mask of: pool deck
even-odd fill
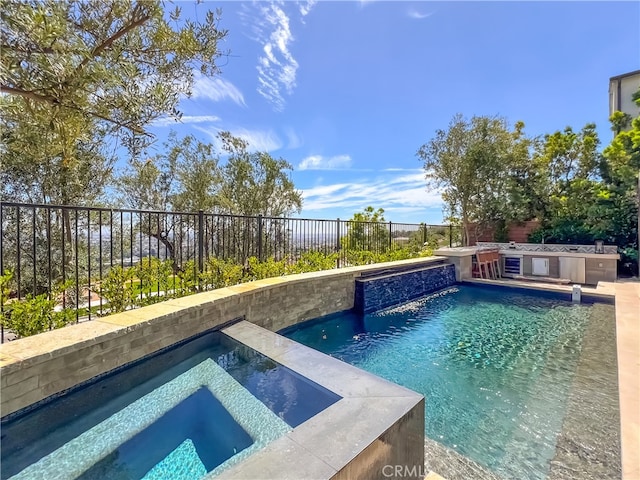
[[[616,282],[600,282],[597,287],[582,286],[582,292],[589,295],[610,297],[615,296],[617,356],[619,393],[622,475],[623,480],[640,480],[640,281],[620,279]],[[519,287],[527,289],[570,293],[573,288],[569,285],[560,285],[537,282],[518,281],[509,279],[493,280],[477,279],[464,279],[465,283]]]
[[[623,479],[640,479],[640,313],[640,282],[619,282],[614,284],[616,296],[615,304],[616,308],[616,316],[619,388],[620,401],[622,456]]]
[[[445,479],[436,473],[432,471],[426,475],[426,476],[424,480],[445,480]]]

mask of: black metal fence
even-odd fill
[[[434,248],[444,245],[455,246],[461,243],[460,227],[448,225],[358,222],[337,219],[329,220],[226,215],[220,214],[98,208],[0,202],[0,275],[7,271],[12,273],[11,288],[7,300],[1,295],[0,309],[5,309],[4,303],[55,291],[56,285],[70,285],[60,299],[61,307],[75,308],[76,322],[80,317],[106,313],[102,292],[103,281],[114,266],[124,268],[137,265],[145,259],[169,260],[174,280],[172,287],[175,291],[177,275],[192,268],[196,282],[201,272],[206,272],[211,258],[232,261],[239,265],[246,265],[250,257],[254,257],[261,261],[271,258],[277,261],[296,262],[306,251],[335,256],[335,267],[348,266],[353,251],[380,253],[401,249],[420,250],[425,243]],[[198,284],[198,290],[209,288],[207,284]],[[158,285],[157,295],[163,294]]]

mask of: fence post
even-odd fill
[[[337,268],[340,268],[340,218],[337,218],[336,223],[336,242],[335,246],[337,255],[336,264]]]
[[[449,247],[452,247],[452,224],[450,224],[449,227]]]
[[[423,226],[423,239],[422,246],[424,247],[427,241],[427,229],[428,227],[425,223]]]
[[[260,262],[264,262],[263,255],[263,248],[262,244],[263,232],[263,225],[262,221],[263,219],[261,214],[257,216],[258,222],[258,258]]]
[[[390,251],[392,248],[392,223],[393,222],[389,221],[389,243],[388,247]]]
[[[21,235],[20,228],[20,206],[16,206],[16,270],[17,292],[17,297],[19,301],[21,298],[21,274],[22,270],[21,259],[21,250],[20,239]],[[66,265],[63,263],[63,283],[65,282],[64,274],[64,270]],[[63,244],[63,262],[64,262],[65,258],[64,253],[64,243]],[[64,233],[62,237],[64,242]]]
[[[204,214],[203,210],[199,210],[198,213],[198,273],[202,273],[204,268]]]
[[[4,234],[2,230],[3,220],[3,206],[1,201],[0,204],[0,276],[4,274],[3,249],[3,243],[2,239]],[[3,318],[4,310],[4,297],[1,291],[0,294],[0,299],[3,299],[0,302],[0,318]],[[4,343],[4,322],[0,322],[0,343]]]

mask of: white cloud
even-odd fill
[[[361,209],[369,205],[391,211],[405,212],[442,206],[441,192],[428,188],[423,174],[394,176],[386,175],[370,179],[365,179],[354,182],[317,186],[303,190],[304,204],[304,211],[320,211],[328,209],[338,209],[351,208],[355,210]]]
[[[406,175],[399,176],[388,180],[389,184],[405,184],[409,183],[414,184],[425,183],[425,173],[415,173],[414,174]]]
[[[286,3],[281,1],[254,2],[253,8],[243,7],[240,14],[248,29],[251,33],[252,39],[262,45],[262,52],[258,59],[257,69],[258,75],[258,93],[273,105],[276,111],[283,111],[285,104],[285,95],[291,95],[296,86],[296,79],[298,63],[291,53],[290,47],[294,40],[291,28],[292,19],[285,9]],[[301,2],[295,2],[298,8],[290,14],[303,23],[305,18],[315,6],[317,0],[309,0]],[[258,10],[251,13],[252,8]]]
[[[425,171],[421,168],[405,168],[389,167],[391,168],[386,168],[381,171],[388,172],[423,172]]]
[[[319,186],[314,187],[304,190],[305,194],[305,197],[322,197],[327,195],[331,195],[335,194],[344,189],[348,188],[351,184],[347,183],[338,184]]]
[[[221,120],[219,117],[211,115],[184,115],[179,119],[171,117],[164,117],[157,120],[153,122],[153,126],[161,127],[182,124],[209,123],[217,122]]]
[[[295,149],[301,147],[304,143],[301,137],[297,135],[295,131],[290,127],[285,128],[285,133],[287,137],[288,141],[287,148],[290,149]]]
[[[412,8],[407,11],[408,16],[411,18],[421,20],[419,19],[424,19],[429,17],[434,13],[422,13]]]
[[[271,152],[279,149],[283,146],[282,142],[276,133],[271,130],[253,130],[240,127],[238,128],[222,128],[218,127],[204,128],[196,126],[194,128],[209,135],[212,142],[218,151],[221,151],[222,144],[217,136],[221,131],[226,130],[230,132],[233,136],[243,139],[248,143],[248,151],[253,152],[257,151],[266,152]]]
[[[317,2],[317,0],[308,0],[304,2],[299,2],[299,10],[302,17],[304,17],[309,14],[309,13],[313,8]]]
[[[329,157],[324,157],[320,155],[312,155],[303,159],[298,166],[298,170],[339,170],[348,168],[351,164],[351,157],[348,155],[340,155]]]
[[[239,137],[248,142],[249,146],[249,151],[259,151],[270,152],[282,148],[283,144],[277,134],[270,130],[265,131],[261,130],[251,130],[243,128],[239,128],[231,131],[232,135]]]
[[[388,207],[384,209],[386,214],[387,213],[410,213],[421,212],[425,210],[425,208],[423,207],[395,207],[391,206],[393,207]]]
[[[214,78],[205,77],[198,72],[194,73],[194,83],[192,89],[192,93],[191,97],[195,99],[204,98],[214,101],[220,101],[228,99],[241,106],[246,106],[244,97],[240,90],[230,82],[224,79],[218,77]]]
[[[283,110],[285,101],[282,90],[290,94],[295,86],[296,74],[298,67],[298,63],[290,52],[289,47],[294,38],[291,32],[289,18],[281,7],[274,3],[261,7],[263,16],[270,32],[267,38],[263,40],[263,55],[259,57],[258,69],[258,92],[269,101],[274,104],[275,110]]]

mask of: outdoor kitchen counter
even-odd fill
[[[583,251],[559,251],[559,246],[548,246],[536,245],[529,250],[526,245],[520,245],[516,248],[505,248],[505,244],[499,245],[489,245],[462,247],[443,247],[436,250],[435,255],[448,257],[450,262],[456,266],[456,279],[460,281],[472,277],[472,258],[478,250],[493,248],[498,249],[501,259],[501,268],[505,276],[536,276],[567,279],[572,282],[593,285],[597,284],[602,281],[615,282],[617,277],[617,262],[620,257],[618,253],[595,253],[592,246],[589,252],[585,252],[586,246],[578,246]],[[545,262],[545,271],[534,273],[534,263],[538,263]],[[510,268],[505,268],[508,260]],[[568,246],[562,246],[568,250]]]
[[[592,253],[570,252],[546,251],[521,250],[509,249],[502,249],[498,251],[502,255],[508,255],[513,256],[518,255],[540,257],[566,257],[589,258],[616,260],[620,258],[620,254],[606,254]],[[479,247],[465,247],[468,248],[473,248],[477,250]]]
[[[500,249],[499,252],[502,255],[508,255],[512,256],[519,255],[526,256],[549,257],[567,257],[590,258],[596,258],[613,260],[617,260],[620,258],[619,254],[601,254],[593,252],[589,253],[573,252],[564,252],[539,250]],[[473,255],[480,249],[485,249],[486,247],[469,246],[467,247],[442,247],[434,251],[434,255],[453,257],[463,257]]]

